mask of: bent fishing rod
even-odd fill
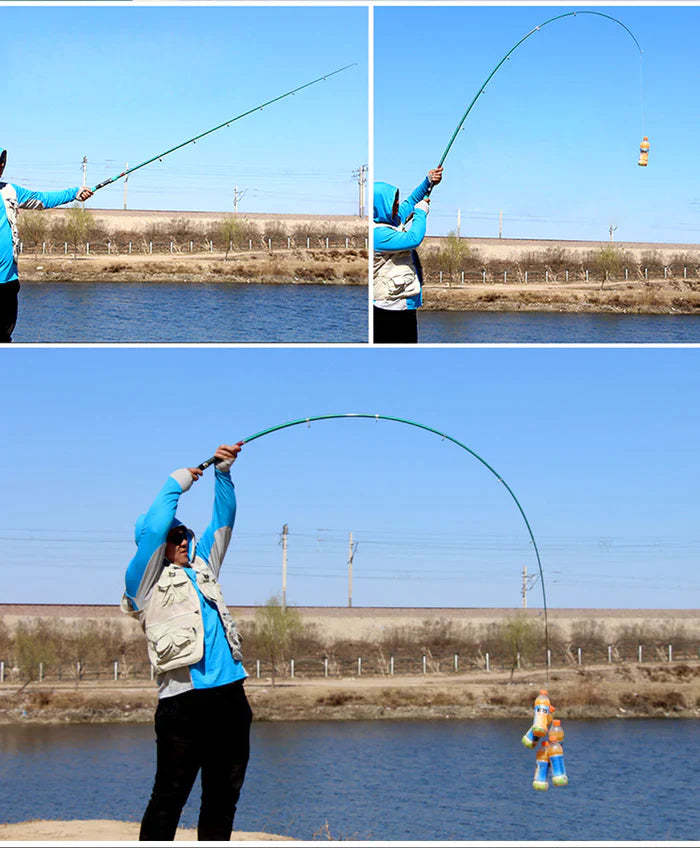
[[[468,106],[451,137],[440,159],[437,167],[441,167],[464,124],[469,114],[479,98],[484,92],[488,84],[497,72],[519,46],[534,34],[552,22],[568,17],[574,17],[585,14],[605,18],[619,25],[627,32],[634,42],[640,54],[640,86],[641,84],[641,58],[643,51],[637,39],[628,27],[621,21],[609,15],[595,11],[581,10],[561,14],[553,17],[536,26],[518,41],[503,57],[493,69],[485,80]],[[430,184],[426,197],[430,195],[434,184]]]
[[[252,108],[175,146],[132,167],[125,170],[119,174],[105,180],[92,188],[93,192],[105,187],[130,174],[158,160],[159,161],[169,154],[190,144],[195,143],[200,139],[221,129],[229,126],[233,123],[247,116],[268,106],[331,77],[357,64],[352,63],[311,81]]]
[[[399,417],[378,414],[360,413],[341,413],[314,416],[292,420],[260,431],[236,443],[242,446],[269,434],[292,427],[303,424],[310,426],[311,422],[334,419],[371,419],[377,421],[381,420],[400,423],[432,433],[454,444],[475,458],[492,473],[505,488],[518,508],[520,514],[525,523],[536,558],[541,586],[543,602],[544,626],[546,657],[549,657],[548,620],[547,605],[543,571],[536,541],[529,522],[521,505],[513,491],[500,474],[485,460],[473,450],[455,438],[443,432],[426,425]],[[203,471],[217,461],[217,456],[212,456],[196,467]],[[545,663],[546,679],[548,680],[548,663]]]

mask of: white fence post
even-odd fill
[[[108,256],[111,252],[111,241],[108,240],[107,245],[107,250]]]
[[[43,681],[44,675],[44,669],[43,662],[39,662],[39,682]]]
[[[67,254],[68,250],[68,246],[67,242],[64,242],[64,254]]]
[[[259,678],[260,678],[260,659],[256,660],[256,677]]]
[[[324,677],[328,677],[328,658],[324,656]]]
[[[357,666],[358,672],[358,676],[360,676],[362,672],[362,658],[358,656]]]
[[[290,677],[294,679],[294,667],[295,669],[294,659],[290,659]]]
[[[149,254],[152,254],[152,248],[153,246],[152,241],[149,241]]]
[[[46,252],[46,242],[43,242],[42,245],[42,254],[45,254]]]
[[[642,664],[643,658],[643,650],[642,645],[638,645],[638,662]]]
[[[547,667],[550,668],[551,666],[551,651],[549,648],[547,651]]]
[[[608,646],[608,662],[609,664],[612,663],[612,647],[610,646]]]
[[[4,661],[0,661],[0,683],[4,682],[5,676],[5,666]]]
[[[668,646],[668,661],[671,662],[672,662],[672,646],[670,643]]]
[[[521,666],[521,655],[519,651],[517,652],[516,661],[516,665],[518,670],[520,670]]]
[[[128,249],[128,253],[131,254],[132,252],[132,243],[133,242],[129,241]]]
[[[490,672],[490,659],[489,654],[487,651],[485,658],[485,662],[486,668],[485,667],[486,672]]]
[[[390,675],[393,676],[394,674],[394,659],[393,654],[390,658]]]
[[[579,666],[582,665],[582,651],[580,647],[577,650],[578,660],[578,664]]]
[[[114,661],[114,681],[118,680],[118,661]]]
[[[454,655],[454,671],[457,672],[458,670],[458,655],[456,652]]]
[[[89,255],[90,251],[90,245],[88,241],[86,244],[86,255]]]
[[[426,674],[427,663],[426,660],[426,655],[422,655],[422,674]]]

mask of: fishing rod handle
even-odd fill
[[[197,468],[203,471],[211,465],[215,463],[219,458],[214,455],[209,458],[197,466]],[[235,444],[241,447],[245,442],[245,440],[241,440]]]

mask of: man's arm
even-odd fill
[[[443,167],[439,166],[429,171],[426,177],[421,183],[399,206],[398,214],[402,222],[405,221],[414,209],[415,205],[426,197],[431,187],[441,182],[443,174]]]
[[[408,250],[417,248],[425,237],[427,226],[427,212],[419,206],[414,209],[414,216],[409,227],[404,231],[395,230],[390,227],[379,225],[375,225],[373,233],[373,240],[374,250],[380,252],[390,252]],[[427,207],[427,200],[424,205]]]
[[[157,581],[161,571],[167,535],[173,521],[181,494],[188,490],[196,478],[191,469],[183,468],[172,473],[143,518],[136,541],[138,550],[127,567],[125,580],[127,597],[132,601],[134,608],[139,609]]]
[[[241,448],[241,444],[227,446],[223,445],[214,453],[218,460],[215,464],[215,493],[212,520],[197,544],[196,555],[202,558],[208,565],[215,577],[218,577],[230,540],[236,513],[236,501],[235,488],[230,475],[230,468]]]
[[[53,208],[75,200],[87,200],[93,193],[88,187],[76,187],[67,189],[63,191],[49,192],[45,192],[31,191],[20,186],[14,186],[16,192],[18,205],[21,208],[32,209],[40,209]]]

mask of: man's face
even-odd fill
[[[392,210],[392,220],[395,220],[398,214],[399,204],[399,192],[396,193]]]
[[[180,566],[184,566],[189,565],[187,532],[185,526],[179,526],[169,531],[166,541],[165,555],[168,560],[173,563]]]

